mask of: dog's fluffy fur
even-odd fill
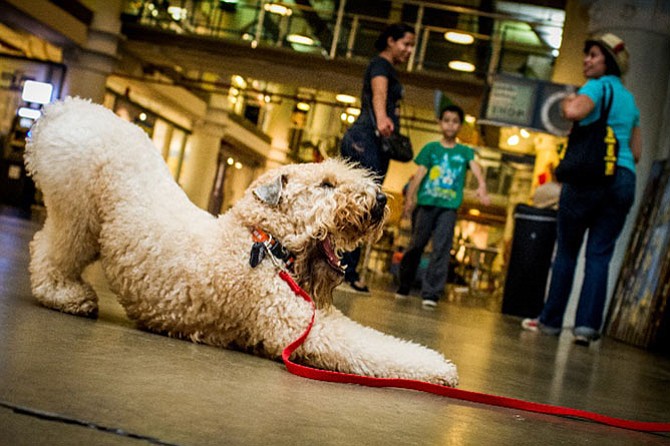
[[[48,218],[31,243],[31,283],[34,296],[45,306],[68,313],[92,317],[97,314],[97,297],[92,287],[80,278],[84,267],[99,258],[108,281],[131,319],[146,330],[217,346],[238,348],[277,360],[283,348],[298,337],[310,320],[311,308],[281,280],[272,261],[265,259],[255,269],[248,265],[252,243],[250,230],[256,226],[273,235],[297,257],[293,274],[297,282],[314,297],[317,307],[314,329],[295,355],[296,361],[319,368],[369,376],[408,378],[455,386],[458,380],[455,366],[440,354],[422,346],[388,336],[350,320],[332,305],[332,292],[343,276],[326,252],[350,250],[363,240],[378,238],[388,209],[380,189],[368,172],[334,159],[322,163],[285,166],[262,175],[231,210],[217,218],[194,206],[173,179],[158,152],[142,129],[120,119],[104,107],[79,99],[69,99],[47,107],[31,132],[26,153],[26,166],[44,195]]]

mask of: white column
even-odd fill
[[[670,106],[670,2],[663,0],[596,0],[589,3],[589,33],[612,32],[624,40],[630,55],[630,69],[623,77],[624,84],[633,94],[641,114],[641,125],[643,144],[643,155],[637,166],[637,177],[636,200],[616,247],[610,268],[608,288],[608,303],[615,288],[641,202],[644,200],[643,194],[649,175],[651,165],[654,160],[667,158],[670,151],[667,125]],[[573,290],[566,314],[565,325],[572,326],[580,289],[583,278],[583,254],[581,254],[576,273]]]
[[[90,6],[94,11],[93,21],[88,30],[87,42],[82,47],[71,47],[64,50],[64,62],[67,67],[66,78],[63,91],[64,96],[78,96],[91,99],[95,102],[101,103],[104,97],[107,77],[113,70],[117,60],[117,45],[121,37],[120,30],[121,26],[120,15],[123,3],[119,0],[99,0]]]
[[[185,163],[182,171],[180,183],[188,196],[197,206],[207,210],[209,197],[216,172],[218,152],[227,127],[223,124],[226,120],[225,112],[219,109],[209,107],[205,117],[195,122],[191,139],[191,144],[188,163]]]

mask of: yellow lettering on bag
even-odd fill
[[[612,128],[608,125],[606,135],[604,139],[606,146],[606,152],[604,157],[605,165],[605,176],[611,176],[615,174],[616,165],[617,157],[615,149],[616,149],[616,143],[617,141]]]
[[[561,143],[558,146],[557,153],[558,151],[558,156],[559,160],[560,160],[564,159],[567,147],[567,144]]]

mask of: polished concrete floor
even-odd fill
[[[0,445],[400,445],[515,445],[576,444],[606,445],[670,444],[670,436],[629,431],[578,420],[479,405],[412,391],[318,382],[293,376],[279,363],[236,352],[194,344],[140,331],[129,321],[109,291],[96,264],[85,273],[101,297],[100,316],[96,321],[65,315],[40,307],[31,296],[28,273],[28,243],[40,223],[7,215],[0,216]],[[495,296],[454,293],[434,311],[423,310],[418,298],[395,302],[390,284],[379,278],[371,296],[338,290],[335,303],[352,318],[382,331],[417,341],[442,352],[460,367],[461,388],[604,413],[611,416],[648,421],[670,421],[670,359],[607,338],[586,348],[574,345],[567,330],[559,339],[520,331],[519,319],[499,314]]]

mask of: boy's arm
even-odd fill
[[[481,203],[486,206],[490,205],[490,198],[487,192],[486,184],[483,175],[482,168],[476,161],[472,160],[469,162],[469,166],[476,178],[478,182],[477,196]]]
[[[427,172],[427,168],[423,165],[419,165],[417,171],[413,176],[408,186],[407,192],[406,194],[403,212],[403,217],[409,217],[412,213],[413,210],[416,205],[418,189],[421,183]]]

